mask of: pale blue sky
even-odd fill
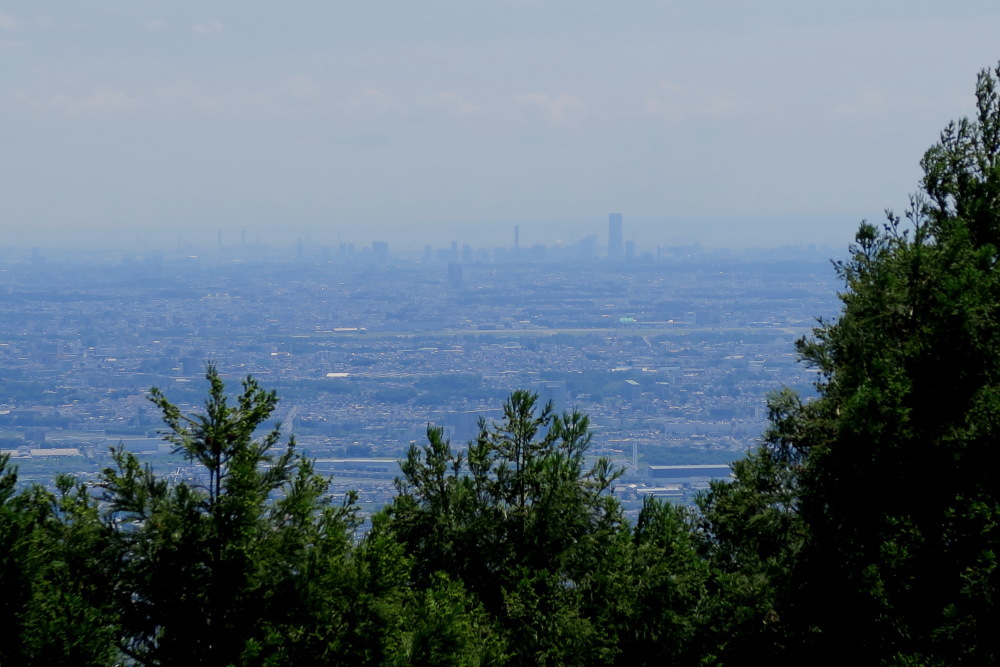
[[[7,242],[54,245],[115,230],[126,244],[187,237],[215,242],[218,230],[234,241],[240,230],[266,241],[304,236],[324,242],[443,244],[451,239],[481,245],[509,245],[513,224],[520,223],[522,243],[566,241],[592,231],[605,234],[607,213],[619,210],[641,245],[699,240],[710,245],[847,244],[860,218],[877,219],[885,207],[903,208],[919,177],[918,159],[948,120],[971,113],[976,72],[1000,59],[1000,6],[993,2],[810,2],[753,0],[485,0],[261,2],[86,1],[0,2],[0,224]]]

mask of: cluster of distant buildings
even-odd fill
[[[538,262],[555,261],[583,261],[604,258],[615,263],[638,258],[635,241],[624,241],[622,213],[610,213],[609,217],[607,246],[602,246],[596,233],[590,234],[568,245],[547,246],[543,244],[520,245],[520,225],[514,225],[513,247],[496,248],[474,248],[471,244],[452,241],[449,246],[435,249],[431,244],[424,245],[419,260],[425,263],[435,262],[449,264]],[[391,258],[388,241],[373,241],[370,247],[357,247],[352,243],[339,243],[337,256],[341,259],[355,259],[384,263]],[[662,249],[656,248],[656,254],[647,251],[640,256],[645,261],[656,261],[662,259]]]

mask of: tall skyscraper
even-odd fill
[[[624,248],[622,222],[622,213],[610,213],[609,218],[608,253],[608,259],[620,259],[624,258]]]

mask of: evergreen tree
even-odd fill
[[[0,590],[0,622],[5,630],[0,647],[0,665],[70,665],[111,663],[116,657],[117,615],[109,595],[107,531],[100,520],[98,507],[85,486],[65,475],[57,478],[55,494],[35,484],[16,493],[16,471],[9,467],[9,456],[0,454]]]
[[[167,429],[165,437],[187,461],[201,465],[204,481],[171,481],[140,465],[135,456],[118,447],[114,453],[116,466],[104,471],[101,486],[107,524],[113,532],[118,559],[112,568],[115,598],[121,615],[122,635],[119,651],[140,664],[251,664],[290,650],[287,644],[302,640],[314,631],[297,623],[304,617],[313,620],[334,594],[319,585],[337,579],[331,572],[344,559],[355,524],[353,504],[332,505],[326,480],[315,473],[310,461],[296,454],[291,440],[275,454],[281,436],[277,428],[258,437],[256,431],[271,415],[278,400],[249,377],[243,383],[243,390],[232,405],[216,368],[209,364],[206,374],[210,387],[203,414],[186,416],[155,387],[150,398],[161,409]]]
[[[630,542],[619,505],[607,492],[620,473],[603,458],[587,471],[583,458],[590,440],[587,418],[579,413],[555,415],[550,404],[539,408],[536,394],[518,390],[505,402],[503,421],[489,425],[481,421],[479,436],[469,444],[467,455],[454,450],[438,428],[428,428],[428,443],[421,448],[411,446],[398,481],[399,495],[388,508],[374,535],[381,531],[399,541],[413,560],[414,576],[420,587],[428,587],[441,573],[465,586],[500,625],[516,662],[561,664],[610,660],[619,652],[614,627],[601,625],[598,609],[607,603],[607,587],[615,578],[612,573],[627,570],[624,552]]]
[[[786,393],[772,398],[772,426],[760,451],[739,469],[732,488],[715,487],[704,503],[717,564],[733,558],[728,570],[763,576],[774,609],[760,617],[748,632],[759,634],[767,618],[780,620],[788,645],[782,654],[791,662],[816,656],[888,664],[994,664],[1000,660],[997,556],[1000,551],[1000,459],[996,454],[1000,430],[1000,110],[999,68],[978,75],[976,117],[950,124],[922,160],[924,179],[904,219],[890,213],[884,226],[861,223],[849,260],[835,265],[846,286],[840,317],[823,323],[797,346],[803,359],[817,369],[819,398],[805,403]]]
[[[711,625],[716,621],[709,596],[710,572],[707,561],[699,552],[700,534],[693,512],[687,507],[647,497],[634,526],[626,578],[618,589],[607,590],[602,601],[609,614],[607,624],[616,626],[617,640],[623,654],[616,658],[617,664],[659,665],[710,665],[716,658],[715,642],[720,638]]]

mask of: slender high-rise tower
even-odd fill
[[[620,259],[624,258],[624,245],[623,238],[622,217],[622,213],[610,213],[609,218],[608,253],[608,259]]]

